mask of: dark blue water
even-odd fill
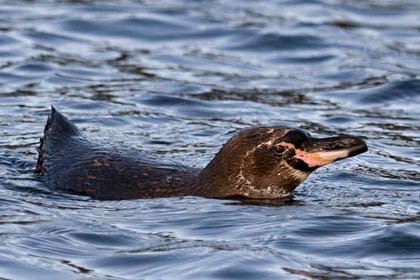
[[[0,279],[420,279],[420,2],[411,0],[365,1],[328,0],[266,1],[50,1],[0,1]],[[170,160],[202,168],[236,130],[256,125],[278,123],[306,129],[318,137],[344,133],[363,137],[371,148],[368,153],[319,169],[297,188],[294,201],[280,205],[256,205],[194,197],[106,202],[52,192],[33,176],[37,146],[51,104],[74,120],[89,137],[108,143],[121,142]]]

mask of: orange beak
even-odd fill
[[[296,155],[293,157],[302,161],[310,168],[316,168],[330,163],[335,161],[354,156],[367,151],[368,149],[366,143],[361,139],[357,137],[347,136],[343,136],[339,137],[336,137],[320,139],[312,138],[308,139],[302,146],[301,149],[296,149]]]

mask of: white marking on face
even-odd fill
[[[244,173],[244,169],[247,164],[252,164],[252,159],[250,157],[256,150],[265,146],[268,147],[272,147],[279,136],[274,134],[276,130],[271,128],[265,132],[273,135],[271,138],[264,142],[262,142],[245,152],[240,165],[239,170],[235,177],[236,181],[235,188],[243,195],[247,197],[260,198],[280,198],[289,196],[292,193],[282,187],[281,179],[279,185],[275,184],[267,186],[267,188],[261,189],[257,188],[247,177]],[[280,177],[286,176],[290,180],[295,180],[298,185],[306,179],[310,173],[295,169],[287,164],[286,162],[281,163],[282,165],[283,171],[276,174]],[[282,145],[288,149],[292,149],[297,150],[293,144],[285,142],[281,142],[275,145]]]
[[[243,187],[245,187],[248,189],[254,191],[252,192],[257,192],[262,193],[263,191],[259,189],[254,188],[253,184],[244,176],[243,171],[245,164],[248,160],[248,157],[258,149],[262,147],[262,146],[266,146],[271,147],[275,140],[274,139],[270,139],[270,140],[261,143],[255,147],[250,150],[247,151],[242,159],[242,160],[237,177],[237,179],[236,188],[239,189]],[[245,192],[244,195],[249,197],[249,192]]]

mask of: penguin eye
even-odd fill
[[[275,153],[279,154],[283,154],[286,150],[286,149],[287,148],[282,145],[275,145],[273,148]]]

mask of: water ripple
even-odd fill
[[[11,279],[312,279],[419,279],[420,241],[420,176],[419,53],[419,2],[410,0],[390,1],[301,0],[297,1],[118,1],[5,1],[0,1],[0,233],[0,278]],[[282,124],[309,130],[314,136],[358,135],[368,143],[370,152],[318,169],[297,189],[293,199],[285,201],[227,201],[193,197],[107,202],[51,191],[33,171],[36,161],[36,150],[51,104],[70,117],[89,138],[108,143],[119,143],[147,152],[164,160],[199,167],[204,167],[226,140],[240,129],[255,125]]]

